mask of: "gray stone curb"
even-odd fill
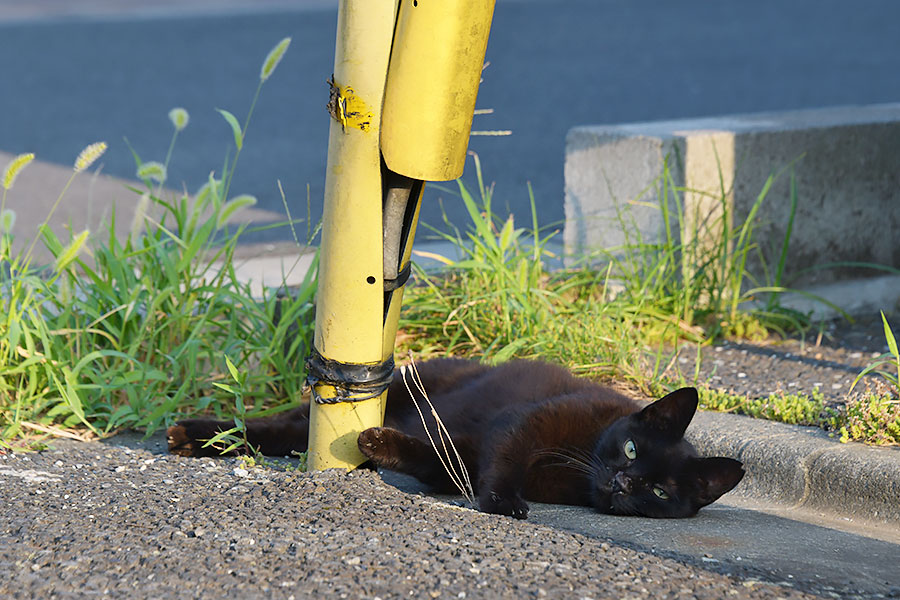
[[[720,455],[732,457],[742,461],[747,473],[733,494],[761,499],[795,508],[808,508],[838,518],[869,521],[875,524],[900,525],[900,447],[872,447],[857,443],[842,444],[816,428],[794,426],[736,415],[700,411],[695,417],[686,435],[703,455]]]

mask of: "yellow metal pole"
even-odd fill
[[[314,346],[319,356],[338,365],[377,365],[385,360],[383,333],[382,184],[379,136],[383,93],[397,6],[396,0],[342,0],[339,5],[338,28],[329,112],[331,116]],[[308,464],[314,470],[337,467],[351,469],[365,461],[356,444],[359,431],[382,423],[384,394],[368,400],[346,401],[371,395],[363,392],[348,391],[324,378],[313,385],[314,400],[311,404]]]
[[[312,387],[308,465],[313,471],[335,467],[353,469],[365,460],[356,445],[359,431],[382,424],[404,282],[409,273],[410,258],[424,180],[447,180],[461,176],[495,0],[340,0],[335,63],[328,106],[331,117],[314,347],[307,364]]]

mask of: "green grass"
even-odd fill
[[[861,441],[872,444],[900,444],[900,402],[896,393],[890,394],[868,393],[861,397],[856,397],[849,400],[844,411],[834,417],[827,425],[839,432],[841,441]]]
[[[826,406],[820,391],[816,387],[808,394],[775,392],[764,398],[754,398],[732,394],[702,385],[699,388],[701,409],[728,412],[790,424],[819,427],[828,431],[843,442],[856,441],[874,445],[900,445],[900,402],[895,394],[868,392],[862,395],[849,398],[845,405],[837,409]],[[668,389],[660,385],[660,392]]]
[[[701,409],[739,414],[791,424],[824,427],[831,424],[833,419],[838,416],[834,410],[826,407],[823,396],[817,387],[808,394],[802,392],[796,393],[773,392],[764,398],[754,398],[733,394],[701,385],[699,388]]]
[[[517,228],[512,217],[501,221],[492,213],[492,189],[484,187],[477,156],[478,199],[460,182],[459,195],[471,218],[470,229],[439,234],[455,244],[464,259],[452,262],[445,271],[435,274],[416,271],[417,285],[408,290],[403,318],[408,348],[424,354],[435,352],[472,355],[492,361],[539,356],[567,364],[574,369],[642,380],[664,371],[664,349],[679,343],[709,343],[726,335],[744,338],[808,326],[804,316],[780,307],[778,295],[787,290],[778,282],[784,267],[778,267],[775,280],[764,286],[754,285],[745,269],[748,255],[757,249],[752,237],[754,221],[773,179],[766,184],[746,222],[722,235],[722,247],[705,248],[699,240],[682,245],[678,230],[685,218],[680,197],[684,191],[673,186],[667,171],[661,182],[659,207],[666,227],[659,241],[641,240],[633,224],[620,214],[620,224],[626,235],[626,244],[590,257],[574,268],[552,271],[545,266],[554,257],[546,247],[556,233],[539,230],[532,197],[532,221],[529,228]]]
[[[832,421],[831,426],[841,432],[841,441],[859,440],[875,444],[900,444],[900,355],[896,338],[884,313],[881,312],[885,338],[889,351],[877,358],[860,372],[851,386],[851,391],[864,376],[871,374],[879,376],[888,386],[891,392],[881,392],[868,389],[860,396],[855,396],[849,400],[844,411]]]
[[[896,390],[900,391],[900,351],[896,339],[885,315],[882,310],[881,316],[884,329],[884,333],[889,352],[883,354],[866,367],[855,379],[851,387],[851,391],[857,385],[862,378],[870,373],[875,373],[881,377]],[[891,370],[885,370],[884,367],[888,367]]]

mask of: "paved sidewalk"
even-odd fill
[[[857,592],[900,597],[900,447],[868,447],[861,444],[841,444],[817,428],[793,426],[729,414],[701,412],[693,420],[686,435],[703,455],[730,456],[742,460],[747,473],[737,488],[690,520],[624,519],[597,515],[587,508],[533,504],[528,516],[531,521],[597,538],[613,540],[659,554],[726,569],[756,568],[782,581],[814,583],[844,596]],[[388,473],[386,480],[409,492],[426,491],[414,479]]]
[[[593,522],[603,533],[581,535],[556,527],[475,512],[416,494],[406,494],[382,482],[375,473],[330,471],[304,474],[251,467],[234,459],[193,459],[168,455],[157,437],[141,448],[120,447],[121,439],[104,444],[61,440],[42,453],[0,455],[0,597],[7,599],[110,597],[135,599],[234,598],[248,599],[351,598],[510,598],[646,598],[656,600],[719,600],[723,598],[814,599],[808,592],[838,590],[843,597],[874,598],[873,594],[890,589],[883,581],[833,585],[831,577],[824,583],[767,572],[743,561],[729,564],[662,556],[663,552],[640,551],[606,537],[615,525],[639,527],[639,520],[626,517],[610,518],[582,511],[567,519],[567,523]],[[691,520],[659,523],[672,533],[709,528],[713,523],[736,522],[756,536],[756,522],[722,505]],[[861,550],[878,553],[878,547],[870,544]]]

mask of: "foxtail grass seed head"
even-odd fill
[[[0,235],[5,234],[10,234],[15,223],[16,213],[10,209],[5,209],[0,215]]]
[[[168,114],[170,120],[173,124],[177,132],[179,132],[186,128],[189,122],[189,114],[187,110],[180,107],[175,107]]]
[[[2,182],[3,188],[7,190],[11,189],[17,176],[35,157],[34,153],[25,153],[17,156],[10,162],[4,171]]]
[[[243,194],[233,198],[225,203],[217,219],[217,228],[223,227],[224,225],[233,214],[241,209],[253,206],[257,203],[257,199],[253,196],[248,194]]]
[[[219,195],[221,183],[222,183],[220,179],[216,179],[211,172],[208,181],[199,188],[195,195],[195,200],[199,205],[204,205],[211,201],[215,204],[219,204]]]
[[[107,142],[97,142],[86,147],[78,156],[75,162],[74,169],[76,173],[82,172],[93,164],[107,149]]]
[[[286,37],[277,44],[268,54],[262,66],[260,74],[260,79],[264,82],[270,77],[272,73],[278,65],[289,46],[291,41],[291,37]]]
[[[77,259],[89,236],[89,230],[84,230],[76,236],[72,238],[70,242],[63,248],[56,258],[55,265],[56,271],[60,273],[68,267],[73,261]]]
[[[138,168],[137,173],[138,178],[145,180],[150,179],[160,184],[164,183],[167,177],[167,173],[165,165],[156,161],[149,161],[144,163]]]

